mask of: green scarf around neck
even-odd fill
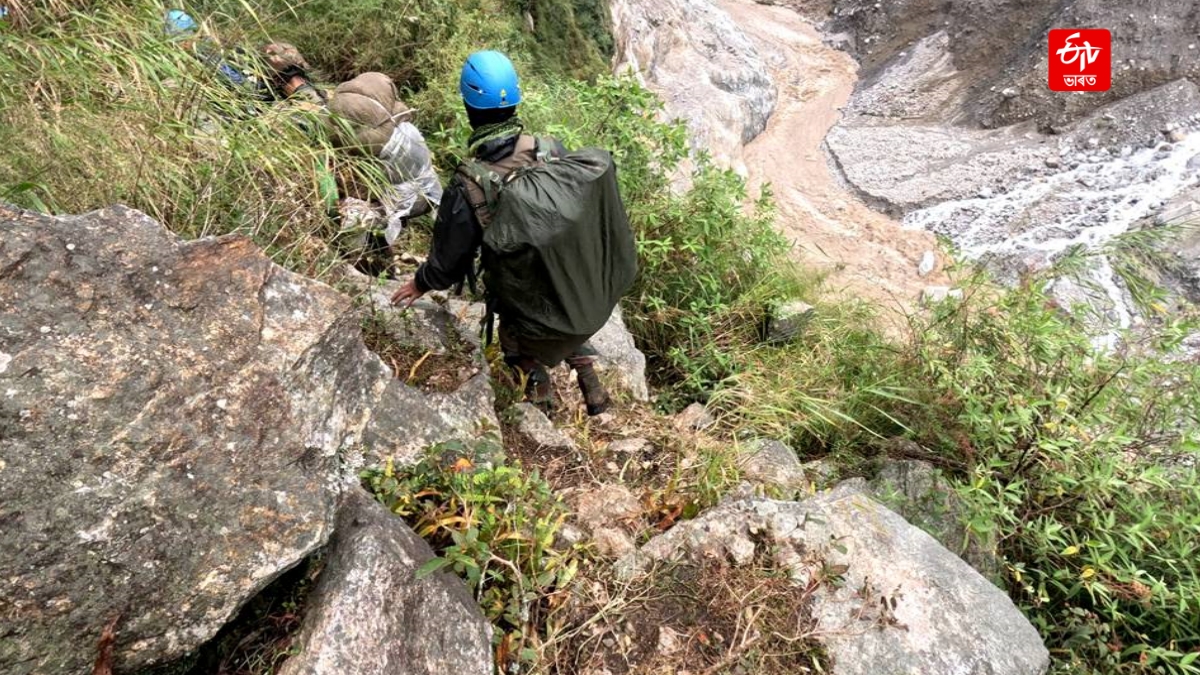
[[[490,141],[519,134],[524,130],[524,124],[516,115],[507,120],[493,124],[484,125],[474,130],[468,141],[468,152],[474,156],[481,146]]]

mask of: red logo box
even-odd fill
[[[1048,56],[1049,88],[1054,91],[1107,91],[1111,86],[1111,35],[1108,29],[1054,29],[1049,31],[1049,52]]]

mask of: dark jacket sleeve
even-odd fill
[[[482,242],[482,230],[469,204],[465,190],[460,183],[461,179],[456,176],[443,197],[435,220],[431,245],[427,261],[418,268],[415,278],[418,290],[425,292],[431,290],[444,290],[463,280],[474,263],[476,254]]]

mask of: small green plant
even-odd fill
[[[406,519],[419,535],[428,540],[439,556],[418,571],[419,576],[446,568],[465,578],[486,615],[496,627],[496,663],[504,672],[515,665],[532,663],[537,659],[545,613],[562,601],[580,566],[575,550],[556,544],[556,536],[568,513],[538,472],[528,472],[518,465],[507,465],[498,441],[485,439],[471,444],[454,441],[436,445],[415,465],[396,470],[392,465],[362,473],[365,484],[385,506]]]

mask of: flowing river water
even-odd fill
[[[857,81],[858,63],[848,54],[825,44],[815,28],[791,8],[758,4],[750,0],[727,0],[721,4],[764,56],[777,88],[778,102],[765,130],[744,148],[742,159],[748,173],[748,186],[753,193],[768,182],[774,191],[780,228],[794,243],[798,261],[826,272],[829,288],[846,297],[867,297],[900,311],[911,306],[925,286],[941,281],[938,271],[923,278],[917,272],[924,253],[936,250],[935,236],[927,232],[904,228],[895,219],[871,209],[836,179],[823,147],[825,135],[837,123]]]

